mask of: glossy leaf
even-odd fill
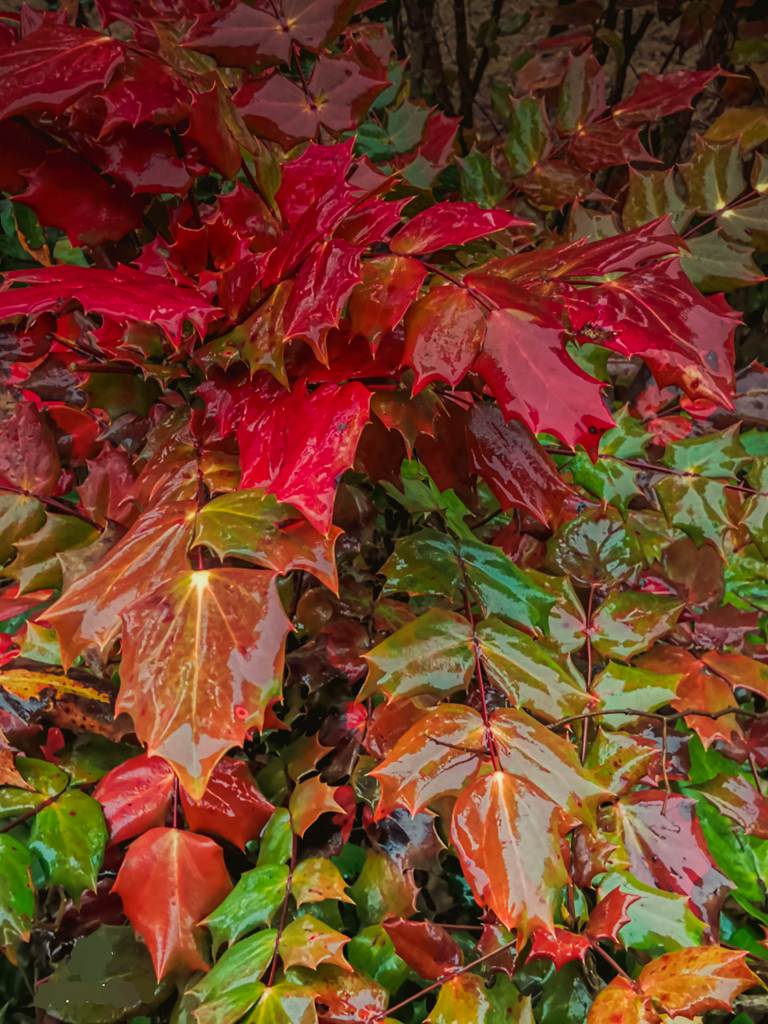
[[[231,882],[225,866],[221,848],[208,838],[172,828],[154,828],[145,833],[129,847],[113,888],[120,895],[126,915],[135,930],[143,939],[149,949],[157,977],[209,969],[199,947],[200,931],[197,924],[231,890]]]
[[[643,992],[655,1000],[669,1013],[681,1013],[688,1016],[715,1010],[731,1010],[735,996],[758,983],[757,975],[745,964],[746,953],[714,945],[666,954],[644,967],[639,978],[639,984]]]
[[[205,792],[200,800],[194,800],[182,789],[181,802],[188,825],[194,831],[212,834],[224,839],[243,849],[248,841],[258,837],[274,810],[273,805],[260,792],[246,763],[233,758],[225,758],[217,764],[209,780]]]
[[[84,891],[95,889],[98,872],[101,866],[107,839],[107,830],[101,808],[97,801],[81,791],[71,789],[38,812],[34,818],[30,835],[29,849],[40,859],[51,884],[62,885],[73,898],[78,900]]]
[[[217,897],[213,908],[209,907],[203,922],[212,934],[214,951],[224,942],[232,944],[257,928],[270,924],[272,917],[285,898],[289,872],[285,865],[263,864],[243,874],[228,896],[224,892]],[[211,840],[205,841],[215,846]]]
[[[2,834],[0,838],[0,870],[4,881],[0,903],[0,941],[4,953],[15,963],[16,959],[15,949],[19,940],[28,941],[35,913],[35,896],[31,874],[31,858],[28,850],[19,840],[8,834]]]
[[[531,223],[500,210],[485,210],[471,203],[438,204],[416,215],[391,239],[390,246],[392,251],[399,254],[417,255],[430,253],[449,245],[455,245],[511,227],[525,227]]]
[[[141,834],[149,829],[163,825],[171,805],[174,787],[174,774],[166,762],[161,758],[141,754],[120,764],[101,779],[94,792],[94,797],[101,805],[109,832],[111,843],[119,843]]]
[[[345,970],[353,970],[344,958],[343,950],[349,938],[310,914],[304,914],[289,924],[283,931],[278,944],[278,949],[286,969],[295,966],[302,966],[314,970],[321,964],[333,964]]]

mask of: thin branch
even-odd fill
[[[0,829],[0,835],[4,834],[11,831],[20,825],[33,818],[43,810],[57,801],[62,796],[69,786],[69,780],[66,785],[59,791],[40,803],[34,808],[22,814]]]

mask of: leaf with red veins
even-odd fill
[[[660,1024],[660,1019],[647,999],[641,995],[634,983],[622,977],[615,977],[597,996],[589,1009],[586,1024]]]
[[[84,28],[75,28],[45,19],[39,26],[20,40],[0,52],[0,119],[40,111],[60,113],[82,96],[105,85],[124,58],[124,45],[116,39]]]
[[[573,362],[566,351],[562,333],[557,327],[546,326],[515,310],[494,310],[489,316],[483,350],[473,367],[483,378],[499,404],[505,417],[520,419],[533,433],[546,432],[553,434],[571,448],[581,445],[590,453],[596,454],[601,433],[615,425],[602,400],[602,390],[605,384],[590,377]]]
[[[374,352],[382,336],[399,324],[418,295],[427,272],[420,262],[405,256],[389,255],[374,258],[362,264],[360,284],[352,292],[349,305],[350,333],[367,338]]]
[[[168,764],[160,757],[152,757],[142,754],[126,761],[114,768],[100,780],[93,794],[101,805],[109,831],[112,845],[131,839],[151,829],[164,825],[171,806],[175,781],[174,773]]]
[[[280,600],[272,572],[224,568],[182,572],[168,579],[123,612],[121,685],[115,711],[131,715],[137,736],[147,745],[149,754],[159,754],[171,763],[192,799],[199,800],[218,761],[229,748],[242,744],[248,729],[262,729],[266,708],[281,692],[285,641],[291,627]]]
[[[554,931],[553,914],[568,876],[560,851],[561,809],[526,780],[498,771],[480,777],[461,791],[455,805],[451,823],[451,839],[459,858],[464,875],[478,903],[492,910],[506,927],[516,929],[521,942],[537,927],[549,932]]]
[[[665,263],[633,272],[594,287],[570,292],[566,297],[566,305],[572,325],[577,332],[588,326],[610,333],[598,342],[628,357],[640,356],[645,360],[660,386],[674,384],[680,387],[692,398],[702,398],[730,407],[733,385],[733,338],[739,315],[716,296],[715,300],[703,297],[690,283],[675,259]]]
[[[17,196],[16,200],[32,208],[43,225],[56,227],[66,232],[73,245],[97,245],[107,241],[119,241],[130,231],[140,225],[142,206],[122,185],[110,184],[107,178],[93,170],[87,163],[68,150],[53,151],[35,168],[24,173],[27,183],[27,189]]]
[[[137,128],[125,127],[118,128],[106,139],[89,147],[86,153],[102,170],[126,184],[134,194],[185,194],[192,183],[192,177],[177,153],[170,136],[162,128],[149,125],[142,125]]]
[[[341,56],[318,59],[307,85],[307,90],[281,75],[273,72],[242,86],[234,96],[234,102],[248,127],[258,135],[276,142],[287,150],[300,141],[314,138],[321,126],[336,134],[356,128],[377,95],[389,85],[386,79],[370,74],[353,60]]]
[[[746,965],[747,952],[712,945],[678,950],[658,957],[643,968],[638,979],[638,985],[642,992],[661,1006],[668,1014],[681,1014],[689,1019],[713,1011],[731,1011],[736,997],[748,989],[761,984],[760,978]]]
[[[633,93],[613,109],[612,113],[615,120],[622,125],[640,125],[651,121],[655,123],[661,118],[681,110],[689,109],[694,96],[703,90],[720,72],[719,67],[702,71],[677,71],[661,75],[641,74],[639,81]]]
[[[344,183],[353,161],[353,138],[344,142],[331,145],[310,144],[299,156],[283,164],[281,168],[281,185],[274,197],[287,225],[294,226],[308,213],[315,211],[318,205],[326,201],[329,193],[344,187]],[[354,192],[348,190],[350,209],[354,201]]]
[[[381,793],[376,813],[376,820],[384,818],[397,806],[405,807],[413,815],[441,797],[458,793],[487,754],[485,730],[481,716],[471,708],[461,705],[444,704],[421,716],[396,742],[384,759],[371,773],[380,783]]]
[[[449,971],[461,967],[463,960],[461,949],[447,930],[440,925],[430,921],[414,921],[401,918],[384,920],[382,925],[393,944],[397,953],[419,977],[428,980],[437,980]]]
[[[360,249],[336,238],[320,244],[307,255],[296,276],[284,309],[284,338],[302,337],[310,343],[318,358],[324,361],[325,353],[325,338],[328,329],[338,324],[344,304],[360,280]]]
[[[164,62],[149,54],[129,53],[123,66],[105,89],[101,90],[98,96],[93,102],[103,104],[105,115],[99,134],[100,139],[107,136],[115,129],[124,125],[135,127],[140,124],[174,125],[188,117],[192,97],[192,93],[181,78]]]
[[[474,203],[446,201],[430,207],[417,214],[393,236],[390,242],[392,252],[403,255],[416,255],[432,253],[447,246],[455,246],[509,228],[529,228],[532,223],[499,209],[485,209]]]
[[[57,489],[61,466],[55,438],[44,417],[31,402],[3,403],[0,409],[0,480],[23,491],[40,496],[51,496]]]
[[[584,933],[593,942],[604,940],[610,941],[615,944],[619,944],[619,934],[623,926],[631,920],[627,909],[641,897],[635,895],[627,894],[618,886],[600,900],[591,913]]]
[[[452,283],[433,288],[412,305],[405,316],[405,335],[406,341],[402,364],[413,367],[415,371],[414,393],[434,381],[443,381],[455,387],[460,383],[481,350],[486,332],[486,314],[466,288]]]
[[[261,487],[302,511],[312,526],[324,535],[330,531],[337,485],[342,473],[352,465],[358,441],[369,415],[370,392],[358,382],[340,385],[326,384],[309,393],[304,383],[299,382],[289,394],[272,381],[270,387],[255,391],[242,408],[238,437],[242,470],[241,488]]]
[[[199,18],[184,41],[184,46],[210,54],[221,64],[247,68],[256,63],[289,63],[294,43],[315,54],[341,32],[358,5],[355,0],[279,0],[267,8],[256,8],[246,2],[235,2],[216,12]]]
[[[654,164],[658,162],[645,148],[640,141],[638,129],[622,127],[610,120],[604,120],[583,127],[572,137],[568,145],[568,154],[581,167],[590,172],[596,172],[604,168],[628,163],[641,162]]]
[[[702,919],[717,922],[720,902],[733,885],[716,867],[707,848],[696,812],[696,800],[660,790],[643,790],[623,797],[617,805],[631,871],[641,882],[685,896]]]
[[[182,975],[210,969],[200,950],[204,934],[197,924],[224,900],[232,888],[221,847],[209,838],[173,828],[154,828],[139,838],[129,847],[113,888],[121,897],[126,916],[148,947],[158,980],[174,972]]]
[[[86,312],[98,313],[122,323],[143,322],[156,324],[176,343],[180,342],[184,321],[188,319],[202,335],[207,324],[220,313],[202,293],[192,288],[176,286],[153,274],[146,274],[126,266],[111,270],[61,265],[41,269],[12,271],[5,274],[0,294],[0,320],[18,316],[33,317],[48,311],[56,312],[72,300],[78,301]],[[10,288],[17,283],[27,284],[25,289]]]
[[[201,800],[193,800],[183,788],[181,792],[181,803],[188,826],[196,832],[210,833],[227,840],[240,849],[244,849],[247,842],[258,837],[274,810],[274,806],[260,792],[246,762],[225,756],[215,767]]]
[[[481,476],[493,492],[503,509],[518,508],[530,513],[549,526],[558,526],[564,502],[576,497],[576,492],[564,482],[552,460],[525,425],[517,420],[505,421],[500,410],[492,404],[477,403],[471,408],[467,429],[468,448],[472,470]]]
[[[553,932],[543,929],[537,929],[533,932],[531,947],[528,959],[546,958],[552,962],[557,971],[568,963],[577,960],[583,961],[591,946],[590,940],[586,935],[571,932],[556,925]]]
[[[95,645],[103,656],[119,632],[121,614],[135,602],[164,580],[189,567],[186,552],[191,539],[196,506],[190,502],[154,507],[142,515],[125,536],[91,571],[75,581],[45,613],[45,619],[58,633],[65,668],[90,645]]]

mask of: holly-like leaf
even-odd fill
[[[182,503],[175,505],[159,506],[142,515],[127,534],[91,572],[87,573],[70,586],[62,598],[46,611],[46,619],[58,632],[65,667],[90,644],[95,645],[103,655],[119,632],[121,614],[155,585],[187,567],[186,550],[191,538],[194,516],[194,507]]]
[[[573,449],[579,444],[589,451],[595,451],[600,433],[614,425],[601,399],[602,383],[591,378],[574,363],[566,351],[561,331],[512,309],[498,309],[489,314],[483,352],[474,364],[496,399],[505,417],[520,419],[533,433],[546,432],[553,434]]]
[[[285,574],[291,569],[303,569],[313,574],[334,591],[338,588],[334,555],[335,543],[341,531],[332,526],[325,535],[320,533],[289,506],[281,503],[271,494],[256,489],[246,489],[220,495],[204,506],[197,515],[193,544],[201,544],[213,549],[220,559],[235,557]]]
[[[620,123],[625,125],[646,123],[690,107],[692,99],[708,85],[719,72],[718,68],[701,71],[678,71],[660,75],[653,75],[645,72],[641,75],[637,86],[630,96],[613,109],[613,117]]]
[[[747,834],[754,835],[762,839],[768,839],[768,799],[762,794],[745,778],[739,775],[721,775],[699,786],[696,791],[705,796],[721,813],[736,822]]]
[[[174,785],[174,773],[162,758],[142,755],[129,759],[107,773],[100,781],[94,792],[95,799],[101,804],[112,844],[122,842],[164,824],[172,800]]]
[[[195,1004],[194,1015],[199,1024],[221,1024],[221,1020],[237,1020],[256,1004],[265,989],[260,980],[268,967],[274,953],[277,934],[275,930],[266,929],[235,944],[218,959],[210,971],[185,992],[185,999]]]
[[[731,1011],[734,999],[741,993],[759,983],[758,976],[745,964],[746,952],[713,945],[665,954],[644,967],[638,980],[641,991],[662,1006],[667,1013],[691,1017],[713,1010]]]
[[[282,932],[278,947],[279,953],[286,969],[295,966],[305,967],[314,970],[321,964],[333,964],[349,972],[353,969],[344,957],[343,948],[350,941],[347,936],[310,914],[303,914],[288,925]]]
[[[241,744],[248,728],[262,728],[267,705],[280,694],[285,638],[290,629],[271,573],[242,569],[216,569],[183,572],[172,577],[123,612],[123,655],[118,710],[130,714],[138,736],[146,743],[150,754],[159,754],[172,763],[191,798],[200,800],[214,767],[228,748]]]
[[[411,306],[405,316],[405,333],[406,343],[403,362],[414,368],[416,375],[415,390],[421,390],[433,381],[443,381],[454,386],[458,385],[470,368],[482,345],[486,333],[485,316],[482,309],[467,289],[455,284],[445,284],[431,289]]]
[[[243,850],[248,841],[257,838],[274,811],[274,807],[260,792],[246,762],[233,758],[225,758],[216,765],[201,800],[193,800],[185,790],[181,790],[181,802],[188,825],[195,831],[213,834],[227,840]]]
[[[552,931],[553,915],[560,888],[566,883],[567,873],[560,853],[559,840],[561,819],[558,807],[539,790],[524,779],[498,771],[479,778],[464,789],[457,800],[451,823],[451,839],[460,859],[464,874],[479,904],[489,907],[508,928],[516,928],[519,935],[524,936],[537,927]]]
[[[349,305],[350,329],[353,335],[360,335],[368,340],[374,351],[384,335],[398,325],[419,293],[427,272],[420,262],[407,256],[390,255],[377,257],[363,263],[361,270],[361,281],[351,294]]]
[[[290,503],[303,512],[312,526],[323,535],[330,532],[336,486],[340,474],[352,464],[359,437],[368,418],[370,394],[363,385],[351,383],[342,386],[322,385],[309,395],[305,387],[297,386],[292,393],[277,398],[277,393],[254,394],[246,403],[238,433],[243,473],[241,486],[265,488],[282,501]]]
[[[409,918],[415,913],[415,903],[418,890],[413,878],[413,871],[407,870],[386,854],[368,850],[362,870],[354,883],[349,889],[356,906],[358,917],[364,925],[378,924],[391,916]]]
[[[597,995],[589,1010],[586,1024],[611,1024],[620,1022],[628,1024],[658,1024],[659,1018],[649,1001],[641,994],[632,982],[621,977],[617,977]]]
[[[401,255],[418,255],[431,253],[448,245],[456,245],[512,227],[529,227],[530,223],[501,210],[487,210],[472,203],[450,202],[435,205],[419,213],[397,232],[390,242],[391,251]]]
[[[101,808],[98,802],[83,792],[73,789],[66,792],[36,814],[32,826],[29,847],[43,863],[50,884],[61,885],[77,901],[85,890],[95,890],[98,871],[101,865],[107,840],[107,830]]]
[[[83,28],[77,28],[46,19],[22,40],[4,48],[0,55],[0,118],[4,119],[21,114],[44,111],[54,114],[60,113],[82,96],[104,85],[124,59],[124,46],[117,39]]]
[[[3,575],[16,580],[19,585],[19,595],[46,588],[59,588],[62,584],[62,567],[58,557],[63,552],[87,546],[96,539],[97,533],[89,523],[73,516],[48,513],[42,526],[36,532],[17,541],[15,545],[15,558],[0,571]]]
[[[290,797],[289,806],[293,831],[300,836],[304,835],[311,825],[324,813],[337,813],[345,809],[343,804],[339,802],[337,788],[327,784],[318,776],[314,776],[301,782],[295,787]]]
[[[298,907],[308,903],[317,903],[327,899],[353,902],[346,890],[346,884],[338,868],[331,861],[321,857],[310,857],[301,861],[294,869],[291,880],[291,893]]]
[[[60,265],[36,270],[11,271],[5,274],[0,295],[0,320],[18,316],[33,316],[47,311],[60,309],[67,301],[76,300],[87,311],[110,317],[119,322],[150,322],[159,325],[172,341],[179,342],[184,321],[188,319],[202,334],[208,322],[218,313],[201,293],[190,287],[177,286],[155,275],[146,274],[126,266],[113,270]],[[26,288],[9,290],[16,282],[25,284]]]
[[[649,648],[657,640],[672,630],[683,607],[677,599],[639,592],[624,591],[610,595],[599,607],[592,621],[594,647],[603,657],[627,660]]]
[[[15,532],[17,538],[24,535],[22,531],[38,516],[33,515],[36,504],[28,495],[46,496],[55,492],[61,467],[55,439],[47,423],[36,407],[30,403],[19,402],[3,408],[0,423],[0,478],[26,493],[13,499],[8,496],[2,497],[15,501],[13,508],[13,517],[17,524]]]
[[[225,865],[221,848],[210,839],[174,828],[154,828],[142,835],[129,847],[112,890],[120,895],[126,915],[149,949],[158,980],[175,972],[181,974],[209,968],[199,949],[200,930],[198,925],[202,918],[225,897],[232,887]]]

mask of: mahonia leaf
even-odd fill
[[[219,958],[209,972],[184,993],[184,999],[190,1004],[194,1004],[194,1018],[201,1024],[220,1024],[224,1020],[237,1020],[256,1004],[265,987],[260,981],[273,957],[277,935],[276,930],[266,929],[235,944]]]
[[[43,863],[49,883],[53,885],[62,885],[75,900],[79,900],[84,891],[96,889],[97,875],[101,865],[107,840],[107,830],[101,808],[97,801],[79,790],[71,789],[40,810],[34,818],[30,838],[29,847]]]
[[[422,978],[430,980],[438,980],[450,970],[460,967],[463,961],[461,949],[445,928],[430,921],[411,921],[403,919],[390,919],[383,922],[383,927],[393,944],[396,953]]]
[[[232,887],[221,848],[210,839],[174,828],[154,828],[145,833],[129,847],[113,888],[121,897],[126,916],[148,946],[158,980],[176,972],[180,974],[209,969],[198,945],[201,933],[197,923],[224,898]]]
[[[164,824],[172,801],[175,777],[169,765],[160,757],[150,757],[143,754],[127,760],[113,769],[102,778],[94,791],[94,797],[101,805],[109,831],[111,845],[122,842]]]
[[[32,861],[29,851],[19,840],[8,834],[2,834],[0,838],[0,871],[4,882],[0,899],[0,949],[10,958],[12,963],[16,963],[15,949],[19,941],[28,941],[35,914],[35,894],[31,874]]]
[[[321,857],[310,857],[301,861],[294,869],[291,880],[291,892],[298,906],[308,903],[317,903],[327,899],[338,900],[345,902],[353,902],[346,890],[346,883],[338,868],[331,861]]]
[[[244,569],[213,569],[181,572],[166,581],[123,611],[123,655],[118,710],[131,716],[138,736],[146,743],[150,754],[160,754],[174,766],[185,789],[194,800],[201,799],[214,767],[228,748],[241,744],[248,728],[262,728],[267,707],[280,693],[285,639],[292,626],[283,610],[272,574]]]
[[[398,254],[418,255],[431,253],[448,245],[457,245],[507,228],[531,226],[531,222],[516,217],[502,210],[486,210],[472,203],[454,202],[437,204],[419,213],[397,232],[390,242],[391,251]]]
[[[360,284],[352,291],[349,303],[350,331],[354,335],[360,335],[368,340],[374,352],[384,335],[398,325],[418,295],[427,272],[420,262],[407,256],[391,255],[376,257],[362,264]]]
[[[274,811],[274,807],[263,795],[258,788],[247,764],[234,758],[224,758],[216,765],[201,800],[193,800],[182,788],[181,802],[188,825],[194,831],[212,834],[227,840],[241,849],[245,848],[247,842],[258,837]]]
[[[731,1011],[736,996],[760,983],[758,976],[744,963],[747,955],[744,951],[727,949],[721,946],[713,945],[665,954],[643,967],[638,980],[639,989],[646,995],[662,1006],[667,1013],[690,1017],[714,1010]]]
[[[269,925],[274,914],[284,900],[289,876],[288,868],[281,864],[262,864],[242,874],[235,887],[228,893],[228,886],[207,909],[207,914],[201,922],[211,931],[214,952],[225,942],[231,945],[243,936],[262,926]],[[211,840],[205,840],[214,846]]]
[[[349,941],[348,937],[310,914],[303,914],[286,926],[280,937],[278,948],[280,956],[286,969],[297,966],[315,969],[322,963],[333,964],[345,970],[352,971],[353,967],[344,959],[343,948]]]

